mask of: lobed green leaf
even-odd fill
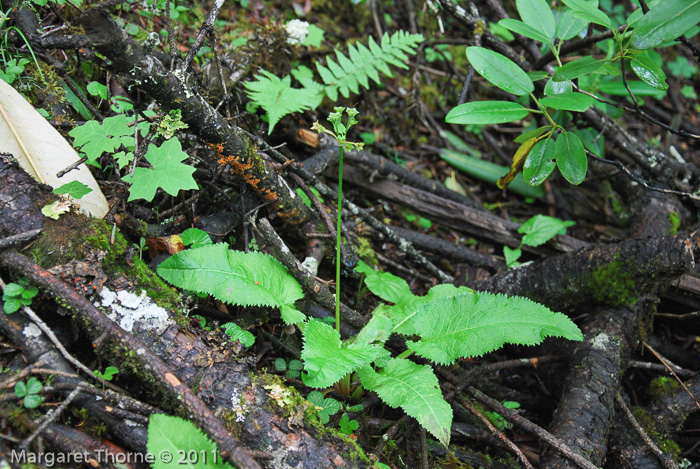
[[[197,183],[191,175],[197,170],[191,166],[181,163],[190,156],[183,152],[178,138],[167,140],[159,147],[149,144],[145,158],[151,164],[151,168],[146,168],[136,167],[133,174],[125,176],[121,179],[130,184],[128,202],[141,198],[148,201],[152,201],[158,188],[161,188],[170,195],[176,196],[180,190],[193,190],[198,189]]]
[[[262,70],[260,75],[255,76],[256,80],[244,83],[249,98],[261,106],[267,113],[269,120],[268,135],[272,131],[281,118],[290,113],[316,108],[321,102],[324,96],[311,88],[296,89],[291,87],[291,77],[288,75],[281,79],[268,71]]]

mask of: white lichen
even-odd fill
[[[42,333],[38,326],[32,323],[32,324],[27,325],[23,330],[23,335],[29,338],[39,337]]]
[[[157,305],[147,296],[145,290],[137,295],[129,291],[123,290],[116,293],[104,287],[100,294],[102,298],[101,304],[104,308],[108,308],[107,316],[129,332],[133,331],[134,327],[138,324],[139,328],[143,330],[155,330],[159,333],[163,332],[174,323],[167,310]]]
[[[311,275],[316,276],[318,272],[319,263],[317,259],[313,257],[309,257],[305,258],[301,265],[308,271]]]
[[[236,422],[244,422],[246,415],[249,411],[249,406],[246,404],[245,397],[240,394],[238,390],[234,390],[231,397],[232,409],[236,414]]]

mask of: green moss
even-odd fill
[[[667,438],[658,431],[656,427],[656,422],[654,418],[643,409],[639,407],[633,407],[632,412],[636,420],[645,431],[656,443],[660,450],[664,453],[670,454],[677,462],[681,453],[680,448],[677,443],[670,438]]]
[[[127,262],[130,244],[117,229],[112,240],[112,226],[103,220],[90,219],[75,213],[67,213],[57,221],[46,219],[42,236],[33,244],[30,256],[34,262],[47,269],[76,260],[82,260],[89,254],[98,250],[102,259],[99,265],[110,278],[116,278],[123,275],[130,280],[133,290],[144,290],[158,304],[173,311],[178,311],[180,303],[180,296],[158,276],[152,272],[144,262],[136,256],[131,256],[131,261]]]
[[[668,231],[668,235],[669,234],[673,235],[677,233],[678,228],[680,227],[680,215],[676,212],[672,212],[668,214],[668,219],[670,226]]]
[[[678,381],[672,378],[662,376],[654,379],[650,384],[650,390],[652,395],[657,398],[667,395],[667,394],[676,392],[680,387]]]
[[[635,303],[639,298],[635,291],[636,287],[636,283],[627,271],[634,267],[627,264],[631,261],[623,261],[618,258],[611,263],[605,265],[593,271],[592,278],[590,285],[593,292],[594,299],[598,302],[615,306],[629,305]]]
[[[112,242],[112,227],[103,220],[91,220],[90,233],[86,238],[88,244],[106,253],[102,265],[106,272],[112,276],[124,275],[132,281],[136,289],[143,289],[159,306],[175,311],[179,310],[180,296],[158,276],[152,272],[146,264],[134,255],[131,262],[127,262],[127,252],[130,245],[120,232],[116,231]]]

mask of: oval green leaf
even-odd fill
[[[641,81],[635,80],[627,80],[627,84],[632,92],[637,96],[650,96],[660,100],[665,96],[666,92],[665,90],[660,90],[652,87]],[[600,92],[616,96],[628,96],[629,92],[622,81],[617,81],[613,82],[601,83],[598,88]]]
[[[513,102],[505,101],[482,101],[478,102],[470,102],[459,105],[452,109],[445,118],[446,123],[459,124],[491,124],[511,122],[525,118],[528,115],[529,111],[521,105]]]
[[[575,18],[601,25],[602,26],[610,28],[611,24],[610,18],[604,13],[598,10],[591,12],[579,10],[574,10],[573,15]]]
[[[610,27],[612,23],[609,17],[603,12],[597,8],[597,2],[588,2],[584,0],[563,0],[563,3],[573,10],[573,17],[596,23],[606,27]]]
[[[582,112],[586,111],[592,104],[594,99],[584,94],[576,92],[567,92],[543,98],[539,101],[543,106],[550,107],[555,109]]]
[[[563,132],[557,139],[555,145],[556,164],[564,178],[572,184],[577,185],[584,181],[587,171],[587,159],[584,147],[578,136],[570,132]]]
[[[573,91],[573,83],[571,80],[559,81],[555,81],[551,79],[547,81],[545,86],[544,91],[545,96],[551,96],[567,92]]]
[[[604,66],[608,62],[604,59],[598,60],[591,56],[588,56],[568,63],[556,70],[553,76],[553,81],[561,81],[572,80],[581,76],[595,72]]]
[[[555,159],[555,145],[553,139],[549,138],[539,142],[533,147],[524,164],[523,173],[525,179],[527,183],[533,186],[537,186],[544,182],[551,173],[556,165]]]
[[[506,91],[519,96],[527,95],[534,90],[534,84],[524,71],[510,59],[496,52],[480,47],[473,46],[466,49],[466,54],[469,61],[476,71],[492,84]]]
[[[637,76],[644,82],[654,88],[662,90],[668,89],[668,85],[666,82],[666,76],[661,67],[649,58],[644,56],[638,56],[631,60],[630,65]]]
[[[541,42],[550,42],[555,37],[556,29],[556,24],[554,16],[550,8],[545,0],[516,0],[516,7],[523,22],[543,34],[548,39]]]
[[[509,168],[491,162],[476,158],[450,150],[445,149],[440,152],[440,157],[451,165],[468,175],[489,183],[495,186],[499,178],[504,174],[508,172]],[[518,174],[513,181],[508,187],[509,191],[522,195],[524,197],[542,197],[546,194],[541,187],[535,188],[526,183],[521,174]]]
[[[556,37],[562,40],[568,40],[574,38],[588,26],[588,22],[582,19],[573,16],[573,10],[567,8],[561,16],[558,23],[557,28]]]
[[[521,21],[509,18],[500,20],[498,24],[514,32],[543,43],[549,43],[551,42],[550,38],[538,30],[527,24]]]
[[[539,137],[549,130],[551,130],[553,126],[549,125],[548,126],[544,126],[533,129],[525,132],[514,139],[514,143],[524,143],[525,141],[535,137]]]
[[[667,41],[673,40],[682,35],[700,22],[700,0],[667,0],[650,9],[637,23],[632,35],[632,47],[639,49],[648,49],[658,46]]]

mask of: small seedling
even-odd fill
[[[332,398],[325,398],[321,392],[317,391],[313,391],[307,396],[307,400],[313,404],[318,412],[319,419],[323,425],[328,424],[330,417],[340,411],[340,403],[336,400]]]
[[[484,414],[498,430],[503,431],[512,428],[512,424],[506,420],[503,416],[495,412],[484,412]],[[509,409],[519,409],[521,405],[517,402],[513,401],[503,401],[503,406]]]
[[[11,314],[18,310],[23,306],[30,306],[33,298],[38,294],[38,288],[29,286],[29,281],[25,278],[20,278],[17,283],[11,283],[6,286],[3,293],[4,309],[6,314]]]
[[[283,358],[278,358],[275,362],[275,369],[280,372],[286,372],[286,377],[293,379],[299,379],[301,375],[301,371],[303,370],[303,363],[299,360],[293,359],[288,362]]]
[[[104,374],[98,370],[94,370],[93,372],[97,377],[102,379],[106,381],[111,381],[115,375],[119,373],[119,369],[113,366],[108,366],[105,370]]]
[[[344,433],[349,436],[356,430],[359,428],[359,423],[355,420],[350,420],[347,414],[343,414],[339,422],[340,431]]]
[[[508,268],[520,266],[518,260],[522,254],[522,246],[525,245],[535,247],[542,245],[558,234],[561,235],[565,234],[567,227],[573,226],[576,223],[572,221],[563,221],[557,218],[547,216],[538,214],[531,218],[518,229],[519,233],[524,234],[520,246],[516,249],[512,249],[504,245],[504,254]]]
[[[255,338],[251,332],[241,329],[241,327],[236,324],[231,322],[220,325],[224,330],[225,334],[227,334],[232,342],[239,341],[243,345],[247,347],[251,347],[255,342]]]
[[[139,254],[139,259],[143,260],[142,259],[142,255],[144,250],[149,249],[146,245],[146,239],[142,237],[141,237],[138,244],[134,243],[133,246],[138,250]]]
[[[25,384],[22,380],[15,385],[15,395],[19,398],[23,398],[23,406],[28,409],[33,409],[39,406],[43,402],[44,398],[39,394],[43,388],[42,384],[36,377],[30,377]]]

